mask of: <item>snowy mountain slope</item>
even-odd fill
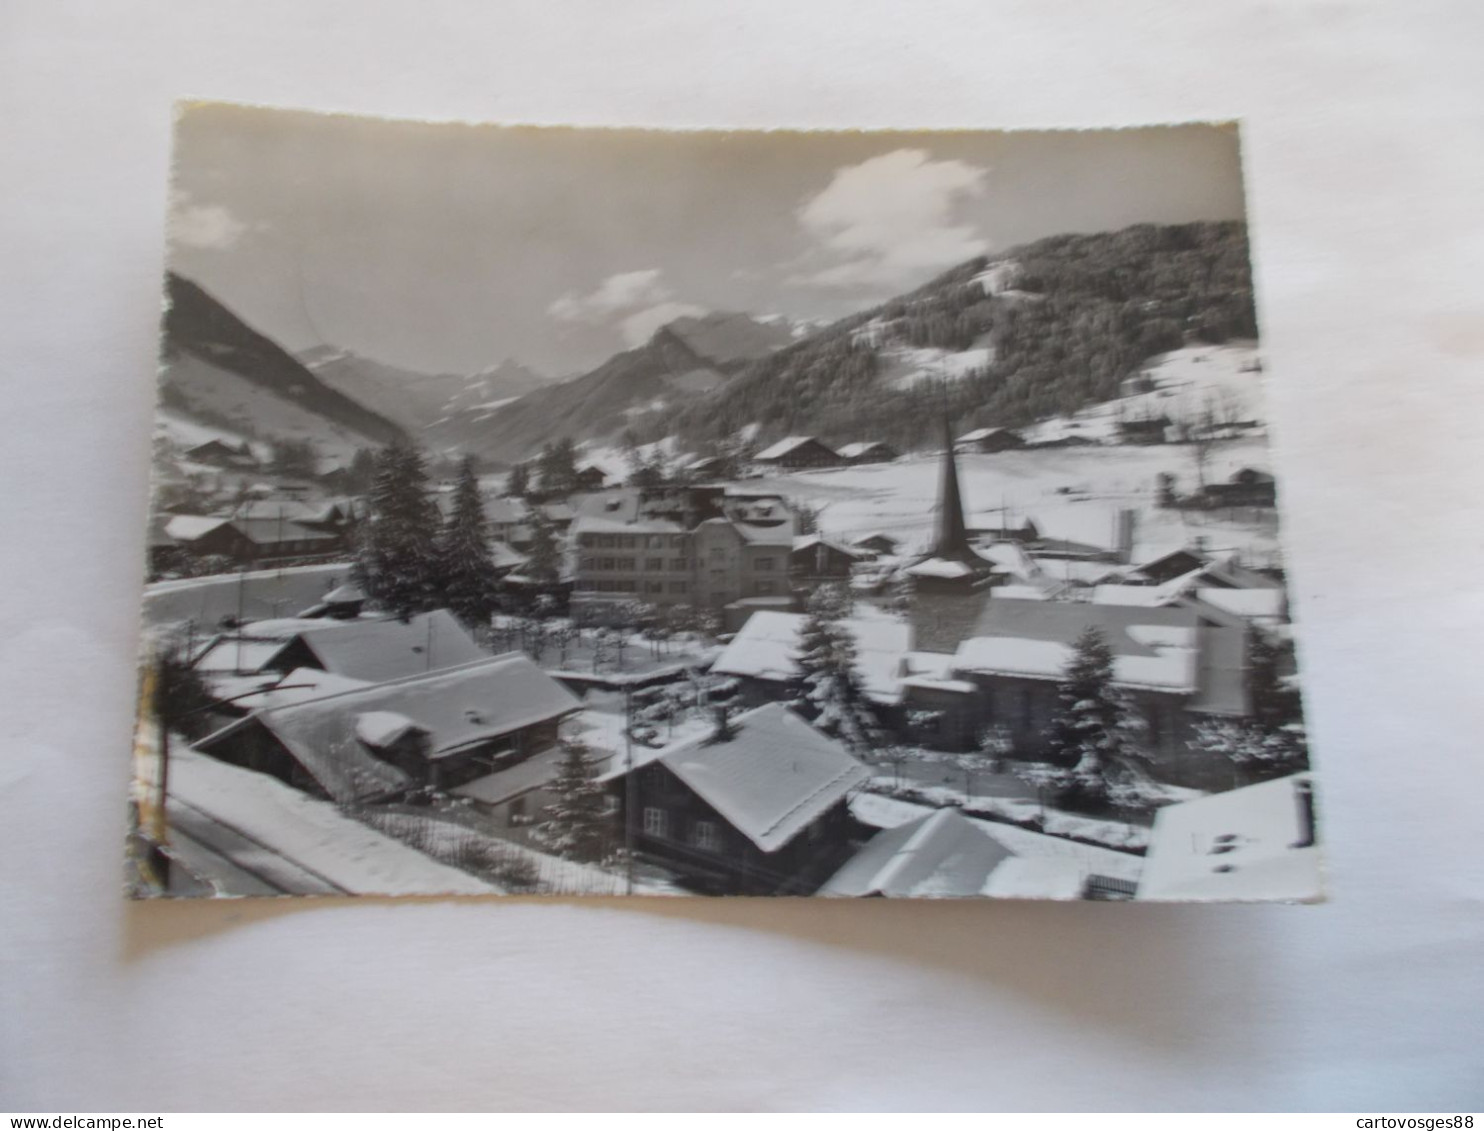
[[[1127,382],[1130,387],[1144,386],[1145,390],[1094,404],[1073,413],[1058,415],[1019,429],[1022,435],[1031,443],[1043,443],[1075,437],[1101,443],[1117,442],[1120,422],[1167,418],[1173,423],[1196,422],[1209,418],[1216,426],[1263,425],[1265,418],[1261,365],[1257,342],[1239,341],[1216,345],[1191,345],[1153,357]]]
[[[473,409],[453,414],[443,427],[469,450],[497,460],[510,461],[525,457],[547,440],[563,435],[583,439],[613,436],[638,416],[649,413],[662,415],[722,387],[742,368],[788,343],[792,337],[787,325],[762,323],[743,314],[715,313],[699,317],[679,319],[659,329],[645,345],[616,355],[588,374],[531,392],[491,416]]]
[[[405,434],[401,426],[320,381],[311,371],[271,340],[253,329],[195,283],[171,272],[167,277],[168,308],[163,321],[161,404],[181,415],[267,442],[290,439],[314,441],[320,455],[349,456],[355,448],[384,444]]]
[[[321,345],[298,355],[300,360],[324,383],[391,419],[413,434],[431,429],[461,412],[492,411],[550,383],[548,378],[509,358],[487,369],[472,374],[428,374],[402,368],[349,351]]]

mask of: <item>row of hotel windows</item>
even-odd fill
[[[579,568],[585,570],[597,570],[633,572],[639,567],[639,559],[628,557],[613,558],[583,557],[579,563]],[[643,560],[644,572],[658,572],[665,571],[667,567],[667,558],[647,558]],[[688,571],[691,565],[690,558],[668,558],[668,570],[673,571]]]
[[[709,820],[698,819],[691,822],[689,842],[696,848],[707,851],[719,851],[722,847],[721,831],[717,823]],[[660,807],[646,806],[643,811],[643,830],[646,835],[661,838],[671,839],[671,819],[669,811]]]
[[[641,583],[629,580],[599,580],[579,579],[574,586],[577,591],[588,592],[665,594],[684,595],[689,591],[688,582],[680,581],[663,582],[651,580]]]
[[[689,536],[683,534],[673,535],[664,534],[634,535],[600,534],[584,533],[579,536],[579,545],[585,547],[631,549],[659,549],[684,547]]]
[[[640,559],[633,557],[581,557],[578,568],[588,571],[596,570],[626,572],[633,572],[641,568]],[[642,559],[644,572],[661,572],[667,569],[672,572],[687,571],[693,566],[691,559],[684,557],[674,558],[651,557]],[[752,569],[759,572],[771,572],[777,568],[777,559],[770,557],[756,557],[751,562]],[[710,560],[719,562],[727,560],[724,548],[716,547],[710,551]]]
[[[642,583],[630,580],[599,580],[580,578],[575,583],[575,590],[581,592],[661,594],[683,595],[689,592],[689,584],[685,581],[669,581],[647,580]],[[773,581],[756,581],[753,587],[755,596],[773,596],[779,592]]]

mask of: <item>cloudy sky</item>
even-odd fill
[[[613,131],[437,125],[208,105],[192,107],[179,117],[171,224],[170,266],[206,287],[247,321],[293,351],[328,342],[401,366],[431,372],[474,371],[511,356],[553,375],[583,371],[680,315],[719,310],[831,319],[899,293],[972,256],[1058,232],[1107,230],[1133,223],[1239,218],[1244,215],[1236,131],[1205,126],[1093,132],[810,133]]]

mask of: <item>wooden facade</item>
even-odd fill
[[[687,885],[704,894],[809,895],[842,864],[849,854],[853,824],[845,801],[837,802],[781,848],[764,853],[664,765],[655,762],[617,780],[612,787],[624,821],[639,852],[681,876]]]

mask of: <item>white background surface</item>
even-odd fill
[[[36,1110],[743,1107],[1479,1109],[1484,1103],[1484,874],[1480,672],[1484,267],[1484,9],[1477,4],[760,2],[82,3],[10,0],[0,6],[0,357],[3,361],[0,642],[0,1108]],[[1064,126],[1244,118],[1251,215],[1332,881],[1332,904],[1308,908],[974,905],[794,902],[405,902],[127,906],[118,895],[171,99],[182,96],[473,120],[759,126]]]

